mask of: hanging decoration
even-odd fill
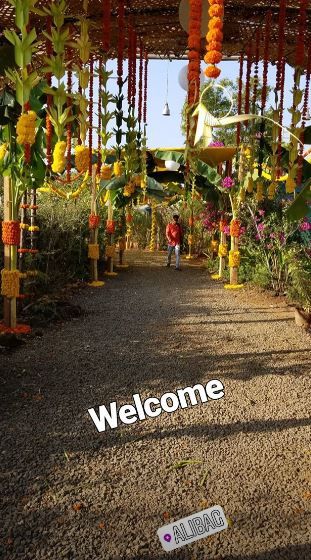
[[[148,55],[147,51],[145,51],[144,56],[144,88],[143,109],[143,121],[146,126],[147,123],[147,102],[148,82]]]
[[[242,101],[243,79],[243,75],[244,57],[243,53],[240,54],[239,65],[239,71],[238,92],[238,114],[241,114],[242,108]],[[241,124],[239,121],[237,124],[237,146],[239,147],[241,140]]]
[[[143,46],[142,41],[140,38],[139,55],[139,72],[138,93],[138,118],[139,132],[141,129],[142,114],[143,96]]]
[[[270,9],[266,15],[265,19],[264,38],[263,66],[262,82],[261,103],[261,116],[264,116],[267,101],[268,87],[268,80],[269,58],[270,45],[271,27],[271,23],[272,15]],[[260,177],[262,173],[262,167],[264,156],[264,142],[265,122],[263,119],[260,124],[260,138],[259,142],[258,165],[258,173]]]
[[[311,46],[310,44],[308,51],[307,65],[306,74],[306,79],[305,84],[303,105],[301,126],[302,130],[301,136],[300,138],[303,143],[299,145],[298,156],[298,167],[297,182],[299,186],[302,182],[303,171],[304,149],[304,134],[306,122],[308,114],[309,95],[310,89],[311,60]]]
[[[94,74],[94,61],[91,55],[90,64],[90,69],[89,92],[89,129],[88,127],[89,139],[88,141],[89,145],[89,174],[92,175],[92,163],[93,155],[92,151],[93,139],[93,106],[94,108],[93,100],[93,96]]]
[[[188,75],[187,73],[188,81],[188,105],[190,106],[198,101],[200,89],[200,59],[201,35],[202,0],[190,0],[189,28],[188,43]]]
[[[67,176],[67,179],[70,183],[71,175],[71,158],[72,136],[72,126],[71,121],[68,121],[66,126],[67,130],[67,152],[66,156],[67,160],[66,172]],[[71,97],[72,91],[72,72],[69,67],[67,74],[67,91],[68,95],[67,100],[67,106],[70,110],[69,115],[70,117],[72,113],[72,95]]]
[[[103,23],[102,32],[103,30],[102,39],[102,43],[104,52],[107,56],[107,54],[110,48],[111,30],[111,0],[104,0],[103,5]],[[119,24],[120,26],[120,21]]]
[[[211,78],[216,78],[220,75],[221,71],[216,65],[222,60],[222,51],[223,29],[224,5],[224,0],[207,0],[210,6],[209,11],[209,15],[210,17],[208,25],[208,32],[206,36],[207,44],[207,48],[206,46],[207,53],[204,58],[205,62],[210,65],[204,70],[206,77]]]

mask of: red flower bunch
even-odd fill
[[[18,221],[3,221],[2,224],[2,240],[5,245],[11,245],[18,246],[20,242],[20,222]]]

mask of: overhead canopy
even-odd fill
[[[149,54],[164,57],[181,57],[185,54],[187,47],[187,34],[183,29],[179,20],[179,0],[130,0],[126,3],[126,20],[131,16],[138,36],[142,41]],[[225,15],[223,53],[227,56],[237,55],[246,51],[247,47],[253,40],[256,29],[263,27],[266,13],[270,8],[272,13],[271,34],[271,47],[270,58],[273,62],[277,58],[279,31],[278,26],[279,0],[225,0]],[[287,0],[286,50],[286,61],[293,64],[294,56],[295,40],[297,36],[298,17],[300,1]],[[101,54],[103,0],[88,0],[87,17],[93,23],[92,38],[97,54]],[[8,0],[0,0],[0,41],[4,40],[1,34],[6,27],[12,28],[14,24],[14,9]],[[67,22],[72,24],[74,33],[78,17],[85,15],[83,8],[83,0],[68,0]],[[117,12],[118,1],[111,0],[112,12],[112,48],[110,54],[112,58],[116,56],[117,34],[118,23]],[[32,25],[36,28],[39,37],[44,24],[40,16],[33,15]],[[309,43],[311,39],[311,7],[308,11],[308,17]],[[47,6],[47,0],[39,0],[37,7]],[[202,38],[202,57],[204,53],[205,40]],[[43,54],[44,48],[38,50],[38,54]]]

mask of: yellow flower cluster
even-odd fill
[[[22,222],[20,224],[19,223],[20,229],[27,230],[28,230],[30,226],[29,225],[29,224]]]
[[[221,257],[226,257],[228,253],[228,249],[226,244],[220,244],[219,247],[218,252],[218,256]]]
[[[231,250],[229,253],[229,267],[239,267],[240,263],[240,252],[238,251]]]
[[[258,180],[257,185],[256,198],[257,202],[262,202],[264,199],[264,186],[262,182]]]
[[[53,158],[52,171],[55,173],[62,173],[64,170],[66,166],[66,160],[65,156],[66,148],[66,142],[64,141],[58,141],[55,146],[54,149],[53,154]]]
[[[98,260],[99,258],[99,245],[97,244],[89,244],[88,247],[88,258],[95,260]]]
[[[188,237],[188,241],[189,245],[192,245],[194,240],[194,239],[193,235],[189,234]]]
[[[89,148],[85,146],[81,145],[77,145],[75,148],[75,166],[78,172],[85,172],[88,170],[89,164]]]
[[[8,144],[4,143],[0,145],[0,163],[3,160],[7,151],[7,145]]]
[[[19,296],[19,284],[20,274],[18,270],[13,270],[1,269],[1,294],[8,298],[15,298]]]
[[[30,232],[36,232],[40,231],[40,230],[39,226],[33,225],[35,226],[29,226],[29,228],[28,228]]]
[[[101,179],[105,180],[109,180],[111,178],[112,172],[110,165],[103,164],[101,168]]]
[[[26,145],[26,144],[30,145],[34,144],[35,140],[36,132],[36,120],[37,116],[34,111],[29,111],[26,113],[22,113],[18,120],[16,128],[17,136],[17,143],[21,145]]]
[[[121,162],[119,161],[115,161],[113,165],[113,172],[116,177],[121,176],[123,172],[123,167]]]
[[[218,250],[219,244],[217,240],[212,240],[210,244],[210,248],[212,252],[216,252]]]
[[[115,254],[115,245],[113,244],[114,245],[110,245],[106,246],[106,247],[105,251],[106,257],[109,257],[113,258]]]
[[[130,197],[135,191],[135,184],[131,183],[126,184],[123,191],[123,195],[126,197]]]

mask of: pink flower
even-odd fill
[[[245,226],[241,226],[240,229],[240,235],[241,235],[245,234],[246,230],[246,227]]]
[[[230,233],[230,226],[228,225],[226,226],[224,226],[223,229],[223,233],[227,234],[228,236]]]
[[[212,141],[209,145],[209,147],[224,147],[224,143],[220,141],[214,141],[213,143]]]
[[[258,211],[258,213],[261,217],[265,216],[265,210],[262,210],[262,209]]]
[[[222,186],[225,188],[231,189],[234,185],[235,183],[233,179],[232,178],[228,176],[229,177],[225,177],[222,182]]]
[[[301,231],[307,231],[311,230],[311,223],[306,220],[305,220],[300,224],[299,229]]]
[[[265,228],[265,224],[261,222],[262,223],[259,223],[257,227],[258,229],[258,231],[263,232],[263,231]]]

